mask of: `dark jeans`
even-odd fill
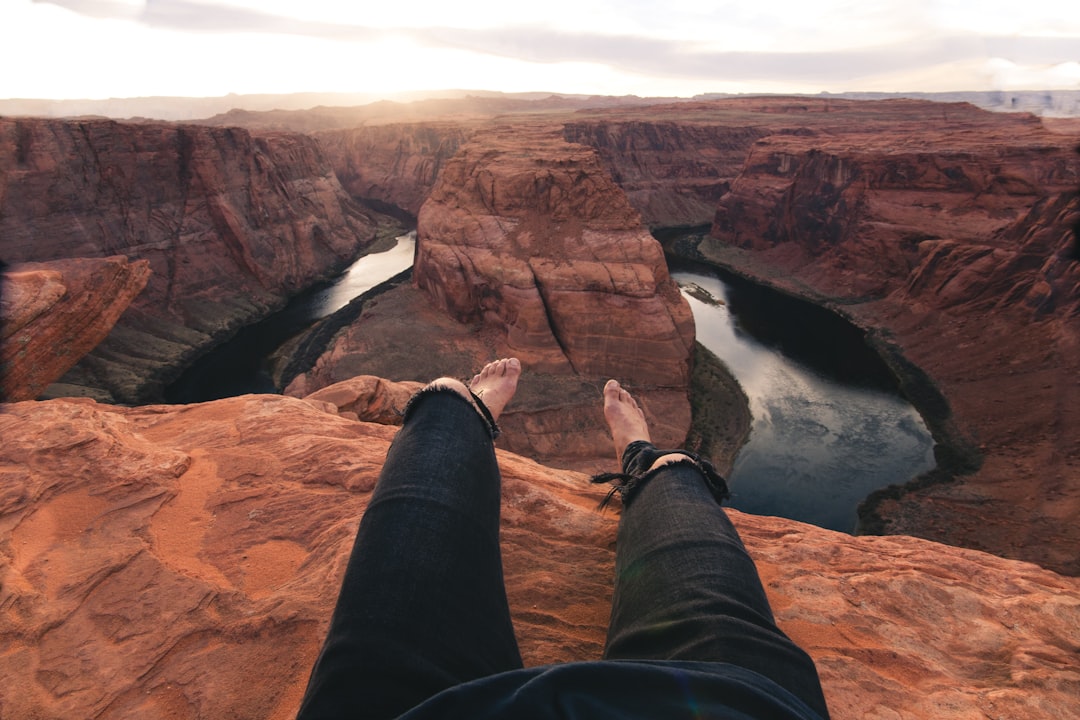
[[[393,443],[358,532],[327,637],[311,675],[299,718],[393,718],[445,689],[467,681],[522,667],[505,593],[499,539],[500,477],[489,427],[463,397],[444,391],[420,395],[406,413],[405,423]],[[605,659],[722,661],[747,667],[773,680],[828,717],[813,661],[776,627],[754,565],[732,525],[693,466],[678,463],[655,474],[624,508],[618,532],[615,589]]]

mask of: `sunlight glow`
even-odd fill
[[[1021,7],[1007,0],[898,0],[885,2],[764,0],[751,4],[729,0],[550,0],[540,5],[481,0],[453,4],[435,0],[371,3],[335,0],[5,0],[1,3],[0,98],[97,98],[157,95],[212,96],[233,93],[283,93],[304,91],[387,92],[452,89],[686,96],[709,92],[802,92],[1080,88],[1080,16],[1067,0],[1032,0]]]

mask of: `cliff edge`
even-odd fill
[[[252,395],[194,405],[125,408],[76,399],[0,405],[0,610],[0,711],[5,720],[148,717],[285,719],[293,717],[327,625],[354,535],[395,428],[367,421],[401,402],[414,387],[360,377],[315,399]],[[1072,715],[1080,698],[1075,652],[1080,643],[1080,581],[1029,564],[907,537],[853,537],[786,520],[730,513],[757,563],[780,626],[815,658],[834,719],[1002,717],[1055,720]],[[503,479],[502,543],[511,610],[526,665],[594,659],[601,653],[610,604],[617,511],[595,509],[603,492],[576,472],[556,470],[499,450]]]

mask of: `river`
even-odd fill
[[[248,393],[278,393],[267,368],[268,357],[290,338],[319,320],[341,309],[379,284],[411,266],[413,261],[416,235],[414,231],[398,237],[395,246],[384,252],[368,254],[360,258],[335,279],[308,290],[292,299],[284,309],[257,323],[243,328],[232,338],[198,360],[164,391],[166,402],[177,403],[201,402]]]
[[[898,394],[894,379],[854,327],[825,310],[730,277],[727,283],[712,269],[672,260],[672,276],[681,285],[695,316],[698,340],[726,364],[749,397],[753,421],[750,438],[737,457],[729,481],[733,494],[730,506],[752,513],[782,516],[849,533],[854,528],[857,503],[876,488],[906,481],[933,467],[933,441],[917,411]],[[234,338],[202,358],[165,392],[169,402],[197,402],[252,392],[277,392],[266,369],[267,358],[287,339],[412,265],[416,232],[401,236],[393,249],[361,258],[335,280],[298,296],[282,311],[239,332]]]
[[[699,341],[726,364],[748,396],[753,420],[750,438],[739,453],[728,481],[733,495],[729,506],[751,513],[786,517],[845,532],[854,530],[858,503],[875,489],[894,483],[902,483],[934,467],[933,440],[918,412],[898,393],[887,369],[862,340],[860,331],[824,310],[755,286],[732,287],[711,270],[673,268],[673,275],[693,309]]]

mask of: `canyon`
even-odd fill
[[[251,134],[247,130],[91,120],[0,119],[0,251],[8,264],[123,255],[149,263],[150,279],[109,335],[63,379],[60,395],[83,394],[110,401],[137,403],[160,400],[162,387],[177,376],[195,357],[248,323],[282,306],[288,297],[343,268],[380,235],[380,216],[361,206],[344,191],[313,140],[297,134]]]
[[[5,261],[3,357],[7,404],[0,405],[0,632],[5,644],[0,712],[5,717],[292,716],[325,628],[356,527],[403,406],[420,382],[439,374],[467,376],[490,357],[518,353],[528,372],[504,419],[498,452],[504,475],[503,542],[512,612],[528,665],[597,657],[607,620],[616,512],[595,510],[602,493],[581,472],[614,468],[599,409],[599,384],[609,374],[627,379],[665,442],[682,443],[695,420],[688,396],[701,360],[693,345],[693,323],[648,229],[706,227],[666,248],[828,307],[865,329],[936,436],[937,471],[867,499],[862,530],[886,535],[852,537],[777,518],[731,513],[757,563],[781,626],[816,659],[834,718],[1064,717],[1078,701],[1080,431],[1077,407],[1080,274],[1071,232],[1080,219],[1076,123],[988,113],[968,105],[899,100],[860,102],[823,98],[739,98],[725,100],[567,110],[538,105],[370,120],[298,132],[238,127],[0,118],[0,253]],[[418,223],[413,279],[370,300],[282,395],[254,395],[180,406],[148,404],[191,359],[401,229],[388,215]],[[742,442],[733,430],[727,460]]]

